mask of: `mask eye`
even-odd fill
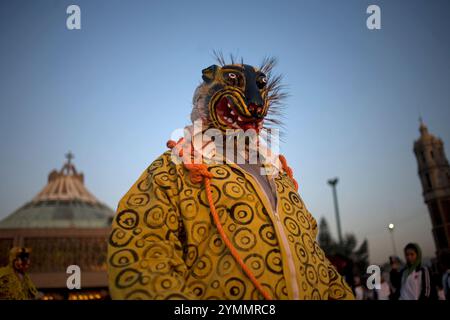
[[[267,82],[267,77],[264,75],[260,75],[257,79],[257,85],[259,89],[263,89],[266,86]]]
[[[232,86],[239,86],[240,82],[239,78],[240,79],[238,74],[231,72],[225,74],[225,79],[228,84]]]

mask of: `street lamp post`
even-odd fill
[[[328,184],[332,187],[334,203],[336,219],[337,226],[338,232],[339,243],[342,245],[343,242],[342,237],[341,227],[339,210],[337,196],[336,186],[338,182],[338,178],[336,176],[336,178],[328,180]]]
[[[395,240],[394,235],[394,231],[395,225],[393,223],[389,223],[388,228],[390,232],[391,236],[392,245],[393,247],[394,255],[397,256],[397,252]]]

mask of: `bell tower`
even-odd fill
[[[442,140],[429,133],[427,126],[423,122],[420,118],[420,137],[414,142],[414,151],[418,165],[418,173],[422,186],[424,201],[427,205],[433,226],[432,230],[437,252],[438,259],[446,255],[450,255],[450,167],[446,157]]]

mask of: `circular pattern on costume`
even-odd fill
[[[275,291],[277,299],[289,298],[288,297],[288,291],[286,286],[286,282],[284,278],[285,277],[281,277],[275,286]]]
[[[159,273],[164,274],[170,272],[171,268],[171,265],[168,263],[164,261],[158,262],[156,261],[152,263],[149,265],[150,267],[151,272],[155,273]]]
[[[202,279],[206,277],[211,273],[213,266],[211,259],[208,255],[203,255],[193,267],[192,270],[192,274],[194,278],[198,279]]]
[[[151,164],[148,168],[148,172],[151,173],[157,169],[162,167],[164,163],[163,160],[163,158],[159,158],[157,159],[151,163]]]
[[[219,276],[223,277],[230,274],[234,271],[235,265],[236,263],[234,259],[231,255],[227,253],[221,257],[219,259],[217,266],[217,272]]]
[[[303,264],[299,266],[299,273],[301,277],[304,277],[305,275],[305,264],[304,266]]]
[[[116,221],[119,227],[126,230],[131,230],[135,228],[138,224],[139,222],[139,218],[138,214],[135,210],[129,209],[125,209],[127,210],[120,211],[116,216]]]
[[[198,299],[202,299],[207,289],[207,284],[201,281],[195,281],[188,284],[188,285],[191,290]]]
[[[249,204],[241,202],[234,204],[231,208],[231,216],[233,220],[237,223],[242,225],[246,225],[253,221],[253,218],[254,214],[253,209]]]
[[[278,195],[279,194],[283,194],[285,189],[283,185],[279,180],[280,179],[276,179],[275,182],[277,190]]]
[[[236,181],[239,183],[245,183],[245,179],[244,178],[239,176],[240,177],[236,177]]]
[[[281,204],[281,206],[285,215],[293,215],[295,211],[294,207],[287,198],[283,197],[280,198]]]
[[[217,232],[210,237],[208,244],[208,246],[212,253],[213,254],[217,256],[221,255],[225,249],[226,247],[221,237]]]
[[[320,263],[318,266],[318,274],[320,282],[321,282],[325,285],[328,285],[329,281],[329,276],[327,268],[325,264],[324,263]]]
[[[254,253],[249,255],[244,259],[244,263],[251,269],[255,277],[258,278],[263,275],[263,274],[265,270],[265,262],[263,257],[259,254]]]
[[[310,230],[311,228],[310,222],[309,221],[304,214],[302,210],[300,210],[296,212],[297,220],[300,224],[303,229],[306,230]]]
[[[346,294],[346,292],[344,288],[344,285],[342,284],[339,285],[335,283],[332,283],[329,288],[330,293],[334,300],[335,299],[342,299]]]
[[[251,183],[250,181],[246,180],[245,184],[244,185],[247,190],[248,193],[257,195],[255,189]]]
[[[171,206],[171,204],[168,198],[166,192],[165,194],[164,188],[159,187],[155,187],[157,188],[154,188],[154,194],[157,200],[158,200],[164,204],[168,206]]]
[[[265,224],[261,226],[259,230],[259,234],[262,240],[271,246],[276,246],[278,243],[277,237],[276,236],[275,231],[272,225],[268,224]]]
[[[246,291],[246,287],[243,281],[240,279],[236,277],[232,277],[225,282],[225,287],[224,285],[225,290],[225,294],[228,299],[235,300],[241,300],[244,296]]]
[[[215,289],[219,288],[220,284],[221,283],[217,280],[215,280],[211,283],[211,287],[214,289]]]
[[[140,280],[141,274],[142,273],[137,270],[132,268],[125,268],[127,269],[122,269],[118,274],[115,280],[115,284],[117,287],[122,289],[127,288],[132,286]]]
[[[165,221],[165,213],[164,208],[160,205],[155,205],[144,212],[144,221],[147,226],[152,229],[156,229],[161,227],[164,225]]]
[[[303,244],[305,245],[305,249],[310,253],[313,253],[315,249],[315,242],[308,233],[303,233],[302,238]]]
[[[142,248],[144,247],[146,243],[144,239],[141,238],[137,240],[136,239],[135,246],[138,248]]]
[[[219,188],[215,185],[211,185],[211,194],[213,201],[214,204],[217,204],[219,201],[221,197],[221,192]],[[206,197],[206,192],[205,192],[202,187],[202,192],[199,192],[197,196],[198,199],[200,203],[201,204],[206,207],[209,208],[209,203]]]
[[[338,279],[338,274],[335,268],[333,267],[329,267],[328,269],[328,273],[330,281],[336,281],[334,280]]]
[[[172,256],[172,249],[165,244],[163,243],[153,243],[152,245],[147,247],[146,249],[143,253],[143,257],[147,259],[157,259],[162,257],[167,258],[173,257]]]
[[[120,228],[116,228],[114,229],[113,229],[109,238],[109,244],[114,247],[124,247],[128,245],[131,241],[133,238],[133,236],[129,235],[121,229]]]
[[[284,224],[287,230],[294,236],[299,236],[300,234],[300,228],[295,220],[289,217],[286,217],[284,220]]]
[[[150,180],[148,176],[147,178],[141,180],[137,185],[138,190],[142,192],[145,192],[149,190],[151,186]]]
[[[210,166],[208,169],[208,170],[214,177],[214,179],[223,180],[228,179],[230,176],[230,172],[222,166]]]
[[[318,289],[315,289],[312,291],[311,300],[321,300],[321,297],[319,292]]]
[[[132,264],[138,261],[138,257],[137,253],[133,250],[129,249],[122,249],[113,253],[110,257],[109,262],[112,266],[121,268]]]
[[[217,212],[221,223],[223,225],[225,225],[228,219],[229,213],[229,209],[225,206],[217,206],[216,209]]]
[[[177,231],[179,228],[179,221],[178,217],[176,213],[173,209],[169,209],[168,213],[166,217],[166,225],[170,231]]]
[[[176,176],[167,172],[160,172],[156,174],[155,174],[153,178],[153,179],[157,185],[164,188],[165,187],[171,182],[175,182],[176,180]]]
[[[310,286],[314,287],[317,285],[318,281],[318,277],[317,272],[313,265],[307,265],[306,268],[305,273],[306,271],[306,279],[310,285]]]
[[[317,256],[320,261],[323,262],[325,261],[325,255],[323,251],[320,247],[318,243],[317,242],[316,240],[314,244],[314,249]]]
[[[303,205],[301,200],[297,192],[291,191],[290,191],[288,195],[290,202],[291,203],[299,209],[303,209]]]
[[[225,195],[233,199],[239,199],[243,197],[245,192],[244,191],[243,187],[238,183],[237,182],[229,181],[224,184],[222,188],[223,188],[224,194]]]
[[[230,224],[228,225],[228,229],[230,232],[234,232],[236,229],[236,225],[234,224]]]
[[[264,205],[263,206],[261,201],[260,201],[256,203],[256,213],[259,218],[264,222],[271,222],[271,220],[268,212]]]
[[[186,264],[188,268],[192,267],[198,256],[198,251],[197,246],[190,244],[187,247],[184,259]]]
[[[309,259],[307,251],[305,248],[301,243],[297,242],[295,245],[295,251],[296,255],[300,261],[301,264],[303,265],[307,263]]]
[[[193,240],[197,243],[201,243],[202,242],[208,237],[210,225],[209,223],[202,221],[197,221],[192,224],[192,229],[191,227],[192,232],[192,236]]]
[[[148,194],[146,193],[135,193],[137,194],[132,194],[128,197],[127,202],[128,205],[134,207],[138,207],[147,205],[150,199]]]
[[[236,248],[243,251],[248,251],[255,247],[256,243],[256,237],[252,231],[248,228],[244,227],[237,229],[233,236],[233,242]]]
[[[172,290],[178,286],[179,286],[179,281],[176,280],[173,276],[165,274],[155,276],[153,281],[157,292],[161,292]]]
[[[281,254],[279,249],[271,249],[273,250],[269,251],[265,258],[266,265],[268,269],[274,273],[279,274],[283,273],[282,272],[282,259]]]
[[[197,214],[198,210],[198,204],[193,197],[189,197],[191,198],[185,198],[181,200],[179,205],[182,217],[186,219],[187,220],[191,220],[195,218]]]

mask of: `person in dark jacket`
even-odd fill
[[[420,247],[414,243],[410,243],[405,246],[404,251],[406,262],[407,262],[405,267],[399,271],[396,264],[392,264],[392,269],[390,273],[391,283],[395,290],[394,299],[403,300],[432,300],[437,298],[437,294],[436,289],[431,280],[430,273],[427,267],[422,265],[422,256]]]

